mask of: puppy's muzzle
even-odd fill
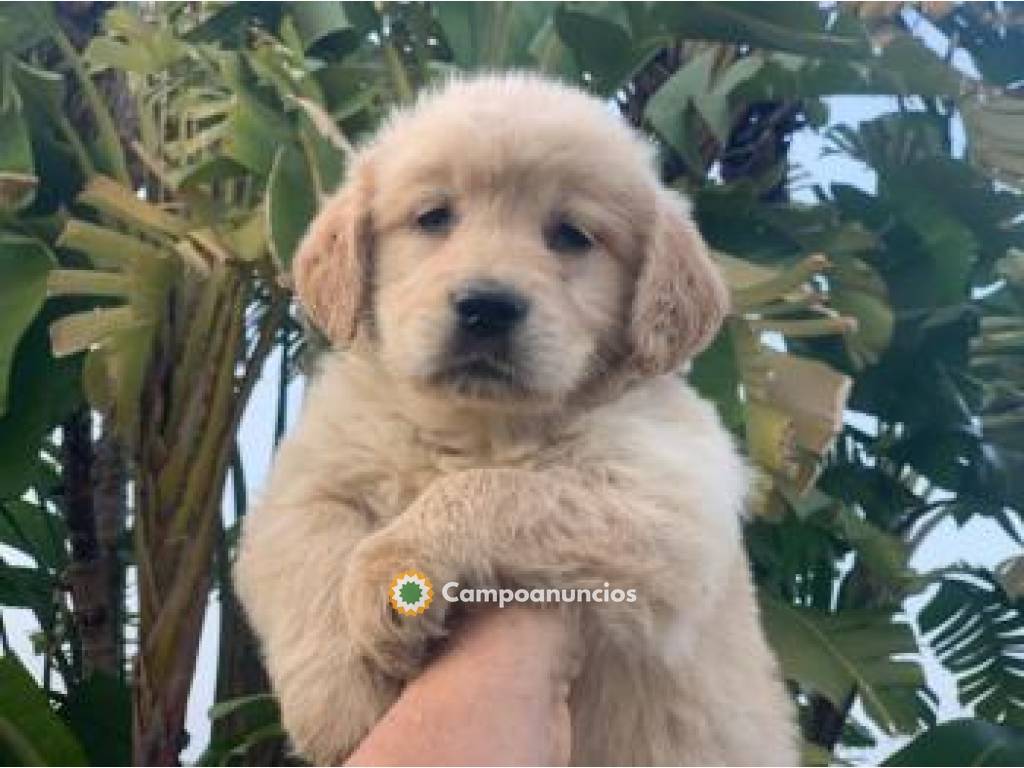
[[[509,285],[491,280],[477,280],[463,285],[451,294],[452,335],[438,379],[459,390],[479,396],[500,393],[504,396],[523,387],[526,374],[522,334],[516,332],[524,325],[529,313],[529,302],[524,296]]]
[[[510,335],[526,318],[529,308],[528,301],[513,289],[493,281],[483,281],[468,285],[452,294],[452,304],[456,319],[456,328],[461,341],[471,344],[485,344],[499,342]]]

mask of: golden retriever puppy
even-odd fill
[[[726,311],[727,293],[681,198],[658,183],[650,146],[599,100],[534,76],[512,73],[456,80],[397,113],[351,161],[346,182],[315,220],[294,261],[295,287],[307,311],[338,348],[312,386],[300,423],[281,449],[262,503],[247,522],[236,571],[239,594],[260,639],[287,729],[300,753],[321,764],[343,760],[423,666],[464,605],[444,600],[441,586],[456,581],[460,588],[636,589],[636,600],[562,604],[578,634],[579,670],[570,695],[573,764],[795,764],[798,758],[790,705],[761,632],[739,529],[749,474],[714,411],[683,383],[676,370],[712,340]],[[401,616],[389,606],[389,584],[411,568],[428,576],[437,594],[423,616]]]

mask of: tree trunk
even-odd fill
[[[279,329],[287,305],[285,297],[273,292],[257,321],[251,345],[246,340],[246,310],[253,303],[252,286],[240,269],[218,268],[176,297],[161,333],[143,389],[141,410],[146,415],[138,433],[135,505],[135,548],[139,584],[140,646],[134,664],[133,759],[138,765],[176,765],[187,740],[185,716],[212,581],[215,545],[222,534],[221,500],[236,434],[246,403]],[[206,321],[196,322],[195,304],[216,307]]]
[[[95,671],[118,675],[122,673],[120,662],[121,581],[117,550],[118,539],[124,516],[124,476],[120,453],[109,435],[93,445],[93,416],[86,408],[67,419],[63,432],[64,511],[71,545],[71,562],[64,577],[70,593],[75,627],[80,641],[81,653],[75,664],[77,673],[84,679]]]

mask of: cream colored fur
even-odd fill
[[[342,761],[421,668],[456,618],[439,594],[424,617],[398,617],[386,602],[389,580],[408,567],[422,570],[439,587],[451,579],[470,587],[635,587],[637,603],[582,604],[568,611],[578,632],[579,668],[571,693],[573,764],[795,764],[798,756],[791,707],[761,633],[739,529],[749,474],[712,408],[685,386],[674,370],[711,340],[725,311],[725,291],[681,200],[658,184],[648,147],[600,102],[569,88],[526,75],[490,75],[452,82],[396,115],[354,159],[345,185],[316,220],[296,260],[296,288],[310,315],[343,349],[329,357],[310,391],[300,422],[280,451],[263,501],[246,523],[236,574],[239,593],[261,642],[287,728],[299,752],[320,764]],[[530,313],[516,341],[509,385],[445,373],[451,348],[451,290],[478,277],[500,280],[530,298]],[[545,226],[569,219],[595,240],[587,253],[554,253],[544,240]],[[442,235],[416,230],[416,216],[441,198],[454,207],[455,223]]]

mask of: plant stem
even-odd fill
[[[80,56],[62,30],[56,28],[53,33],[53,38],[65,61],[72,68],[95,119],[100,143],[104,150],[107,158],[112,165],[111,169],[117,179],[131,188],[131,180],[119,134],[111,114],[91,77],[87,72]]]
[[[62,111],[57,120],[57,126],[61,133],[67,141],[84,174],[88,179],[96,175],[97,171],[88,150],[64,113]]]
[[[387,36],[382,43],[382,50],[399,102],[412,102],[414,92],[400,56],[391,38]]]
[[[289,349],[290,334],[287,327],[283,327],[281,335],[280,350],[281,357],[278,382],[278,396],[275,423],[274,438],[274,445],[275,451],[280,443],[287,428],[287,418],[288,404],[287,400],[289,383],[288,376],[290,364]]]

